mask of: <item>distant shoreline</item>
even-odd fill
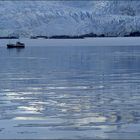
[[[33,47],[37,46],[38,47],[51,47],[55,46],[60,47],[71,47],[69,46],[78,47],[84,47],[88,46],[86,47],[92,46],[90,47],[99,46],[117,46],[115,47],[122,46],[139,46],[140,48],[140,37],[99,37],[101,38],[96,37],[98,38],[93,38],[77,39],[42,39],[44,38],[36,39],[24,38],[20,38],[20,41],[23,43],[25,43],[26,47]],[[1,39],[1,41],[0,45],[5,47],[9,41],[10,40],[6,39]],[[14,44],[15,43],[19,40],[15,39],[14,39],[10,41],[10,42]]]
[[[80,35],[72,35],[74,36],[68,35],[60,35],[46,36],[40,35],[28,37],[31,39],[37,39],[41,38],[46,39],[78,39],[93,38],[99,38],[104,37],[102,38],[107,37],[115,37],[113,38],[118,37],[140,37],[140,32],[138,31],[134,32],[132,32],[127,35],[121,36],[113,36],[102,34],[99,35],[92,33]],[[21,37],[13,36],[4,36],[0,37],[0,39],[18,39]]]

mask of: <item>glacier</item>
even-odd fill
[[[99,0],[91,1],[84,1],[80,0],[76,1],[72,0],[73,1],[34,1],[0,1],[0,36],[12,36],[27,37],[40,35],[44,36],[61,35],[80,35],[89,33],[93,33],[98,35],[103,34],[107,36],[123,36],[128,34],[132,32],[140,31],[140,1],[134,0],[122,0],[120,1],[116,0],[112,1],[108,0],[97,1]]]

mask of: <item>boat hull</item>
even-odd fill
[[[13,48],[25,48],[25,45],[20,45],[8,44],[7,47],[8,49]]]

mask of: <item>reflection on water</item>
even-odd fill
[[[7,50],[4,48],[0,48],[0,125],[0,138],[51,138],[53,139],[58,138],[62,139],[69,138],[85,139],[96,138],[140,138],[140,89],[140,47],[92,47],[72,47],[68,46],[64,47],[40,47],[28,47],[22,50]]]

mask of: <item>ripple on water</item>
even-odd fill
[[[139,57],[138,52],[140,51],[138,47],[126,47],[126,49],[122,49],[121,47],[114,48],[110,47],[90,47],[67,47],[66,48],[62,47],[58,48],[54,47],[35,47],[33,51],[29,46],[25,51],[19,53],[12,51],[8,53],[7,51],[1,48],[0,65],[1,66],[0,75],[1,80],[0,83],[0,138],[22,138],[23,136],[26,138],[43,138],[47,136],[52,139],[57,138],[64,139],[69,137],[74,138],[130,138],[128,137],[140,138],[139,132],[140,128],[140,92],[139,94],[140,88]],[[134,54],[130,54],[132,50]]]

